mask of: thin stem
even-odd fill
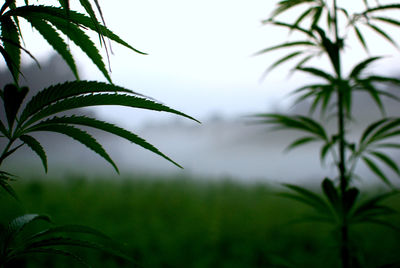
[[[1,165],[4,160],[5,159],[9,156],[8,151],[9,153],[9,150],[11,147],[14,141],[15,140],[10,139],[8,143],[4,149],[1,155],[0,156],[0,167]]]
[[[348,185],[348,180],[346,177],[346,161],[345,146],[346,142],[345,131],[345,123],[344,100],[344,94],[342,85],[341,62],[341,40],[339,36],[338,21],[337,14],[338,9],[336,0],[333,0],[333,21],[335,40],[336,57],[337,55],[336,62],[332,62],[335,68],[337,79],[337,93],[338,101],[337,105],[338,111],[338,117],[339,157],[339,161],[338,165],[340,180],[340,186],[342,209],[343,212],[341,226],[340,228],[341,232],[341,248],[340,250],[342,266],[344,268],[350,268],[350,263],[349,248],[348,225],[347,216],[344,209],[346,205],[345,193],[347,189]]]

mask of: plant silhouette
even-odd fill
[[[322,162],[332,159],[337,171],[337,177],[322,179],[322,196],[298,185],[284,184],[291,191],[281,194],[315,208],[317,214],[311,219],[331,224],[335,227],[338,235],[341,267],[345,268],[362,266],[361,261],[354,252],[350,231],[352,225],[363,223],[371,223],[399,229],[383,218],[394,213],[392,209],[381,202],[396,193],[391,179],[383,170],[383,165],[391,170],[396,176],[400,175],[399,166],[386,149],[399,149],[400,145],[396,139],[400,134],[400,118],[386,116],[382,98],[400,99],[386,88],[400,87],[400,79],[382,75],[370,74],[366,69],[383,57],[371,55],[364,31],[371,31],[397,47],[396,42],[383,26],[387,25],[399,27],[400,23],[389,11],[399,11],[400,4],[382,4],[366,0],[361,1],[365,8],[360,12],[353,13],[338,5],[337,1],[303,0],[280,0],[269,18],[262,22],[267,25],[276,26],[296,34],[297,39],[264,49],[256,54],[261,54],[278,50],[291,50],[285,56],[272,63],[265,73],[266,75],[275,68],[291,60],[298,60],[290,72],[298,72],[310,75],[318,82],[305,85],[295,90],[296,102],[311,101],[308,115],[260,114],[255,116],[260,122],[271,125],[278,129],[288,129],[302,132],[306,134],[292,142],[287,149],[291,149],[315,142],[320,142],[320,158]],[[347,133],[353,122],[352,102],[355,92],[361,92],[370,96],[380,110],[383,118],[367,126],[356,143],[349,141]],[[364,200],[360,200],[360,189],[354,186],[354,181],[357,177],[355,167],[361,160],[374,175],[389,187],[392,191]],[[354,34],[367,53],[368,57],[359,61],[347,74],[343,70],[343,52],[347,47],[350,34]],[[330,66],[330,71],[311,65],[312,59],[323,56]],[[283,15],[295,11],[299,11],[293,22],[280,19]],[[322,123],[330,120],[336,120],[336,128],[332,133]],[[315,115],[317,109],[321,110],[319,117]]]
[[[193,118],[134,91],[113,84],[105,63],[98,50],[86,33],[90,31],[97,33],[101,44],[105,49],[108,55],[107,38],[137,53],[146,54],[129,45],[106,27],[98,1],[80,0],[79,2],[87,14],[82,14],[70,9],[70,0],[59,0],[59,7],[42,5],[38,4],[34,5],[25,0],[24,4],[18,5],[16,0],[6,0],[1,7],[0,12],[1,41],[0,52],[15,82],[5,85],[0,94],[5,116],[0,123],[1,139],[7,140],[0,156],[0,165],[22,146],[28,146],[39,157],[46,173],[48,169],[46,153],[40,142],[31,133],[40,132],[53,132],[63,134],[77,140],[107,161],[119,173],[117,166],[99,142],[88,132],[79,128],[83,126],[96,129],[118,136],[138,145],[164,158],[179,167],[181,166],[142,138],[127,130],[104,121],[81,114],[58,115],[59,113],[86,107],[102,105],[116,105],[171,113],[197,121]],[[13,261],[23,256],[38,253],[57,254],[73,258],[82,264],[86,264],[78,255],[64,249],[64,246],[76,246],[104,250],[128,259],[109,238],[97,231],[85,226],[69,225],[48,228],[26,235],[25,228],[35,222],[50,222],[49,217],[44,215],[26,214],[12,220],[1,230],[0,249],[0,267],[8,265]],[[64,60],[73,73],[75,80],[49,86],[41,90],[24,102],[30,88],[20,85],[21,69],[21,52],[26,53],[37,62],[33,55],[23,47],[20,20],[25,20],[39,33]],[[108,82],[86,81],[80,80],[78,70],[66,40],[67,39],[76,44],[102,73]],[[1,169],[0,174],[0,187],[17,199],[17,196],[10,184],[17,177]],[[103,244],[65,236],[73,234],[90,235],[102,240]]]

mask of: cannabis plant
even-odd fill
[[[340,235],[339,251],[342,268],[361,266],[360,261],[351,250],[353,246],[349,229],[353,224],[370,223],[399,228],[381,218],[393,214],[394,210],[381,203],[395,192],[392,183],[394,178],[390,178],[383,170],[385,166],[397,176],[400,175],[398,163],[388,154],[387,149],[399,149],[400,118],[385,116],[383,98],[399,99],[389,90],[400,85],[400,79],[383,75],[374,75],[367,71],[368,67],[379,60],[380,56],[371,56],[364,31],[371,31],[397,47],[396,42],[386,30],[385,25],[400,27],[400,21],[388,15],[392,11],[399,11],[400,4],[381,4],[377,1],[371,3],[367,0],[362,1],[364,8],[361,12],[353,12],[337,4],[337,0],[280,0],[271,16],[262,23],[286,29],[291,33],[296,33],[296,38],[262,50],[258,54],[280,50],[292,50],[287,54],[270,65],[267,72],[289,61],[297,61],[291,71],[308,74],[320,82],[307,84],[293,91],[297,98],[296,103],[310,101],[309,115],[261,114],[255,115],[260,121],[275,127],[301,131],[306,134],[291,143],[289,149],[316,142],[320,144],[320,161],[332,160],[338,175],[333,178],[322,179],[322,196],[300,186],[284,184],[290,191],[284,195],[313,207],[318,212],[313,219],[333,224]],[[382,112],[382,119],[367,126],[356,142],[349,141],[348,132],[354,121],[352,107],[355,92],[364,93],[371,97]],[[366,200],[360,199],[360,190],[354,184],[356,166],[361,160],[374,175],[393,190]],[[343,52],[348,48],[349,38],[353,34],[366,51],[366,58],[362,59],[346,74],[343,70]],[[312,66],[313,60],[317,57],[329,62],[330,70]],[[292,21],[282,20],[282,15],[298,11],[298,16]],[[329,130],[323,123],[333,119],[337,122],[334,131]],[[320,114],[316,115],[318,109]]]
[[[79,13],[71,9],[69,0],[54,1],[60,6],[32,5],[26,0],[21,6],[14,0],[5,0],[0,10],[0,52],[13,78],[13,83],[5,86],[0,92],[5,120],[0,122],[0,132],[4,147],[0,153],[0,167],[6,159],[23,146],[28,146],[39,157],[46,172],[48,168],[46,153],[40,142],[31,134],[37,132],[53,132],[63,134],[76,140],[89,148],[106,160],[118,172],[117,166],[99,142],[90,134],[80,127],[87,127],[104,131],[125,139],[157,154],[179,167],[179,165],[146,141],[132,132],[107,122],[86,116],[76,115],[60,115],[60,113],[78,108],[102,105],[116,105],[172,113],[192,119],[193,118],[134,91],[113,84],[103,59],[96,46],[86,34],[91,31],[98,34],[100,43],[108,53],[107,38],[137,53],[146,54],[129,45],[106,27],[98,1],[80,0],[79,2],[87,14]],[[53,85],[41,90],[29,100],[25,101],[29,88],[23,85],[21,69],[21,53],[26,53],[37,62],[33,55],[24,47],[20,20],[26,20],[62,57],[76,77],[76,81]],[[90,243],[80,240],[75,240],[56,235],[62,233],[75,232],[103,236],[87,227],[58,227],[44,230],[15,244],[14,239],[23,229],[33,221],[42,220],[48,221],[48,217],[37,215],[24,215],[11,221],[5,229],[1,231],[0,250],[0,268],[14,258],[28,254],[39,253],[62,254],[80,260],[77,256],[56,247],[62,245],[67,245],[97,248]],[[108,81],[107,83],[79,80],[79,74],[73,57],[66,40],[72,41],[87,55]],[[9,183],[15,179],[13,175],[0,169],[0,187],[13,196],[17,196]]]

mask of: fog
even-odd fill
[[[257,124],[249,116],[254,111],[244,112],[240,116],[229,117],[216,113],[202,120],[202,124],[175,116],[164,117],[164,121],[147,119],[145,124],[135,124],[134,120],[129,120],[131,113],[126,113],[124,109],[114,110],[110,113],[118,111],[118,117],[127,119],[113,121],[119,125],[124,120],[123,126],[145,139],[182,166],[184,170],[179,168],[161,157],[134,144],[102,132],[86,129],[102,143],[119,168],[121,177],[133,174],[150,174],[166,176],[191,176],[201,179],[218,180],[227,178],[246,182],[258,182],[262,181],[272,183],[321,181],[325,176],[336,177],[335,167],[331,165],[322,167],[319,158],[319,148],[317,143],[289,152],[284,151],[285,147],[302,133],[283,131],[271,131],[267,126]],[[117,174],[110,164],[84,146],[69,138],[58,134],[39,133],[34,135],[43,145],[47,152],[49,167],[47,176],[43,171],[40,160],[29,148],[23,148],[3,163],[6,170],[22,176],[36,174],[40,176],[55,177],[74,174],[81,174],[94,178],[98,176],[116,178]],[[65,64],[53,55],[39,70],[34,66],[26,66],[23,70],[27,77],[34,77],[26,82],[31,88],[32,93],[52,83],[73,79]],[[349,138],[354,140],[360,132],[360,127],[379,118],[379,111],[369,99],[362,95],[357,95],[354,99],[354,113],[356,120],[356,128],[349,132]],[[274,111],[293,113],[307,113],[307,103],[288,109],[278,105],[259,112]],[[79,109],[78,113],[109,120],[104,114],[95,109]],[[379,180],[373,176],[361,165],[357,172],[366,182],[376,182]],[[399,116],[398,102],[389,101],[385,102],[389,114]],[[2,87],[10,78],[4,70],[1,76]],[[329,128],[335,127],[333,121]],[[50,74],[52,81],[47,80]]]

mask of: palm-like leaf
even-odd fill
[[[60,1],[61,8],[46,6],[37,6],[31,5],[19,6],[7,4],[3,5],[0,21],[2,28],[1,39],[4,45],[0,47],[0,52],[5,60],[9,69],[13,75],[16,82],[18,81],[19,68],[20,62],[20,51],[22,48],[19,44],[19,40],[21,33],[19,28],[18,17],[23,18],[29,22],[62,57],[66,62],[78,79],[78,73],[73,59],[64,41],[59,35],[56,29],[63,33],[67,38],[71,40],[86,53],[86,54],[109,81],[111,80],[102,58],[97,49],[93,43],[81,28],[88,29],[98,33],[100,38],[100,43],[104,45],[108,56],[108,50],[104,38],[104,36],[138,53],[145,54],[129,45],[119,37],[112,32],[98,21],[92,6],[88,0],[80,0],[80,2],[89,16],[73,11],[69,9],[69,1]],[[94,1],[100,14],[101,10],[97,1]]]
[[[9,17],[5,17],[0,20],[1,28],[1,36],[5,53],[8,55],[10,63],[7,62],[9,68],[13,77],[17,84],[20,70],[20,41],[19,36],[18,29],[13,20]]]
[[[92,150],[103,158],[113,166],[117,173],[120,173],[116,165],[108,154],[104,149],[101,144],[98,143],[96,139],[95,139],[89,134],[87,132],[75,127],[69,125],[63,124],[37,124],[29,129],[29,132],[42,131],[50,132],[54,132],[66,135],[78,141]]]
[[[13,175],[3,171],[0,171],[0,187],[10,195],[17,200],[18,200],[18,198],[16,193],[10,185],[10,182],[15,180]]]
[[[95,128],[115,135],[125,139],[142,147],[164,158],[179,167],[182,168],[182,167],[145,140],[133,133],[122,128],[116,126],[112,124],[102,121],[96,119],[83,116],[72,116],[68,117],[54,117],[50,119],[41,122],[24,131],[27,132],[34,131],[38,128],[49,125],[56,124],[80,125]]]
[[[392,215],[397,212],[393,209],[386,205],[382,204],[384,200],[398,194],[398,190],[385,193],[377,195],[364,200],[358,203],[354,209],[349,216],[349,220],[353,223],[373,223],[382,225],[393,228],[394,226],[386,221],[381,220],[383,217]],[[394,228],[398,230],[398,227]]]
[[[26,214],[11,220],[2,236],[0,247],[2,255],[0,259],[0,265],[4,265],[12,260],[34,254],[34,255],[41,254],[61,255],[75,260],[79,263],[85,266],[90,267],[87,263],[80,258],[77,254],[66,250],[66,247],[76,247],[100,250],[121,258],[131,261],[131,258],[122,252],[119,246],[107,236],[100,232],[92,228],[78,225],[66,225],[47,228],[35,233],[27,232],[23,232],[26,228],[34,222],[40,221],[50,223],[50,219],[48,216],[35,214]],[[70,236],[74,234],[79,235],[79,240]],[[83,239],[87,237],[90,239]]]

